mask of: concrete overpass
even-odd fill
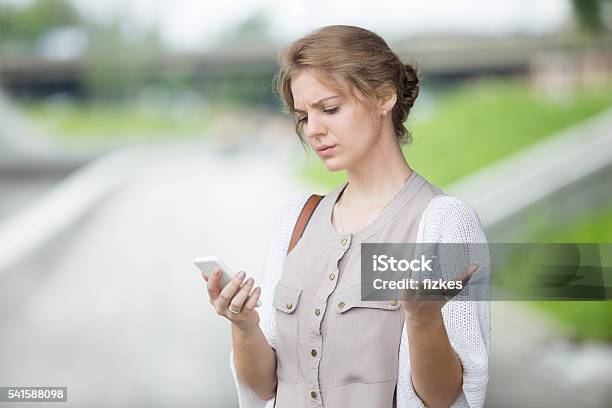
[[[434,82],[444,82],[485,75],[512,75],[528,73],[539,59],[561,54],[571,57],[590,50],[609,54],[612,49],[612,36],[595,41],[589,41],[570,35],[557,34],[545,36],[530,36],[520,35],[504,37],[456,35],[413,37],[389,43],[391,47],[404,59],[417,61],[426,80]],[[143,76],[149,81],[162,80],[172,73],[180,73],[183,79],[193,84],[195,90],[223,94],[224,87],[228,82],[241,84],[241,89],[252,89],[255,101],[274,103],[269,84],[277,68],[275,60],[276,49],[263,45],[246,49],[221,51],[205,54],[166,55],[144,69]],[[60,91],[78,96],[87,96],[85,77],[88,67],[84,58],[68,61],[51,61],[38,58],[0,61],[0,84],[11,94],[48,95]]]

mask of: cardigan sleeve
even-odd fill
[[[463,368],[463,384],[461,393],[451,407],[456,408],[475,408],[484,406],[488,376],[488,359],[490,339],[490,310],[489,291],[490,261],[486,245],[475,245],[476,250],[470,250],[469,260],[478,264],[479,268],[470,281],[477,279],[481,282],[475,288],[483,292],[471,298],[476,300],[451,300],[442,307],[443,320],[452,346],[458,356]],[[480,221],[475,211],[469,204],[453,196],[441,195],[432,200],[423,214],[417,241],[428,243],[487,243],[486,238]],[[404,325],[399,353],[399,366],[397,396],[397,408],[426,407],[414,390],[411,377],[408,336]],[[467,266],[455,260],[456,265],[445,265],[460,272]]]
[[[308,195],[293,197],[282,206],[275,217],[264,263],[264,273],[261,286],[261,306],[257,308],[260,318],[260,328],[271,347],[275,349],[276,339],[276,319],[275,310],[272,306],[272,301],[274,289],[281,275],[286,255],[293,229],[300,212],[308,197]],[[240,408],[259,408],[272,407],[274,403],[274,398],[268,401],[261,400],[251,389],[238,378],[235,367],[233,349],[230,352],[230,366],[237,392]]]

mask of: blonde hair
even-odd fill
[[[311,70],[321,82],[333,89],[343,93],[346,87],[337,78],[338,76],[349,84],[349,93],[354,96],[356,89],[371,105],[377,97],[387,96],[391,90],[397,94],[397,101],[391,112],[396,139],[401,144],[411,143],[411,133],[403,126],[419,92],[419,80],[417,72],[417,66],[403,63],[380,36],[368,30],[356,26],[334,25],[320,28],[295,41],[279,52],[277,58],[280,68],[275,77],[276,92],[280,96],[284,112],[292,115],[296,133],[304,146],[303,123],[297,120],[291,88],[291,81],[304,70]]]

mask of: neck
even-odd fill
[[[381,138],[380,137],[381,142],[358,163],[347,170],[348,180],[348,185],[342,194],[342,202],[358,208],[376,208],[386,204],[397,192],[405,181],[413,173],[394,137]],[[385,139],[385,143],[381,139]]]

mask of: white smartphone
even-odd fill
[[[193,260],[193,262],[198,269],[210,278],[217,267],[221,268],[222,272],[222,275],[220,279],[220,285],[223,289],[231,280],[235,273],[225,264],[216,256],[208,256],[204,257],[200,257]],[[256,307],[261,307],[261,302],[258,298],[257,302]]]

